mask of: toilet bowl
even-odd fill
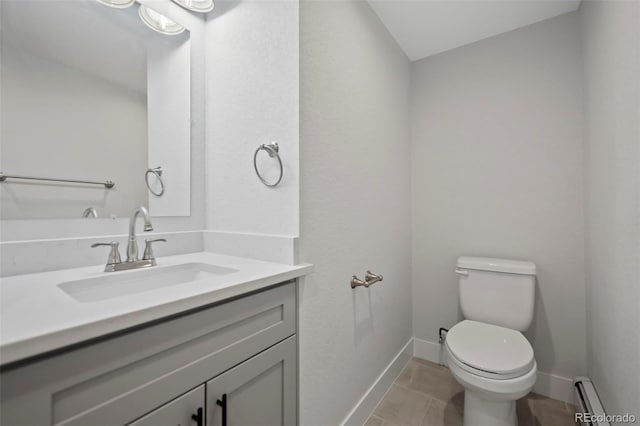
[[[515,401],[529,393],[535,383],[537,371],[537,367],[530,344],[522,334],[515,330],[474,321],[465,320],[453,327],[449,332],[444,346],[446,361],[454,378],[465,388],[464,426],[516,426],[517,422]]]

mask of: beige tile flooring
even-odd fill
[[[461,426],[464,401],[464,390],[456,381],[446,367],[416,358],[412,358],[367,421],[365,426]],[[557,426],[574,425],[574,406],[536,394],[532,393],[517,402],[517,413],[520,426]]]

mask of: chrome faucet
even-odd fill
[[[138,255],[138,249],[135,231],[136,220],[141,213],[144,220],[144,231],[146,232],[153,231],[153,225],[152,225],[148,211],[145,207],[141,206],[133,210],[132,214],[130,218],[129,227],[129,231],[127,249],[127,262],[134,262],[139,260]]]
[[[93,244],[91,247],[107,246],[111,247],[109,258],[105,267],[105,272],[113,272],[117,271],[150,267],[156,265],[156,260],[152,248],[152,243],[159,242],[167,242],[163,239],[145,240],[146,244],[143,259],[140,260],[138,254],[138,247],[135,232],[135,226],[138,216],[142,215],[144,222],[144,232],[152,231],[153,229],[148,210],[142,206],[133,210],[130,220],[126,262],[121,262],[118,246],[117,242]]]

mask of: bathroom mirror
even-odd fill
[[[133,2],[126,7],[110,7],[107,0],[1,0],[0,5],[0,66],[1,137],[0,149],[0,218],[5,219],[69,218],[110,218],[127,216],[135,206],[147,206],[153,216],[190,216],[191,76],[190,32],[178,23],[150,9],[140,11],[141,5]],[[149,19],[158,21],[158,27],[152,30]],[[164,34],[161,30],[169,27],[174,34]]]

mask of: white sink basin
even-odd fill
[[[105,300],[182,284],[214,278],[218,276],[237,272],[237,270],[216,265],[203,263],[187,263],[179,265],[121,272],[106,273],[102,276],[62,283],[57,286],[67,294],[80,302],[97,302]]]

